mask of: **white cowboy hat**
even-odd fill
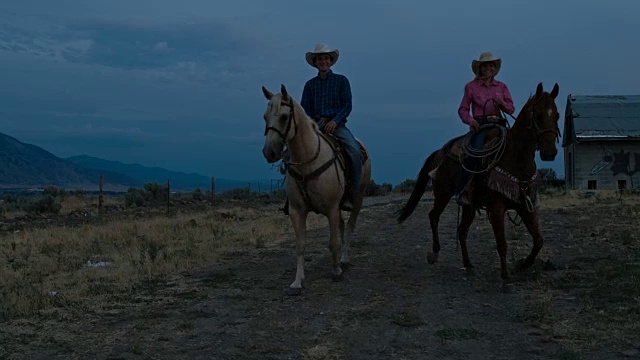
[[[331,59],[331,66],[333,66],[337,61],[339,57],[339,50],[337,49],[331,51],[326,43],[318,43],[315,48],[314,51],[306,53],[305,58],[309,65],[315,67],[314,63],[315,57],[320,54],[328,54]]]
[[[472,70],[475,75],[479,77],[480,65],[485,62],[494,62],[496,69],[494,76],[497,75],[501,67],[501,58],[495,58],[491,52],[484,52],[480,54],[480,55],[478,60],[472,60]]]

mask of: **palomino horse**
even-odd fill
[[[290,285],[288,293],[292,295],[300,294],[303,286],[304,274],[304,251],[307,215],[311,211],[325,215],[328,219],[330,227],[330,236],[329,247],[332,257],[332,280],[337,281],[342,280],[342,265],[349,264],[349,238],[353,233],[362,204],[365,190],[370,181],[371,166],[367,155],[363,162],[362,183],[360,196],[353,200],[353,208],[347,224],[347,231],[345,237],[345,225],[340,206],[347,189],[347,185],[342,156],[335,146],[335,140],[322,133],[315,122],[308,117],[301,105],[288,94],[285,86],[281,84],[281,93],[273,94],[263,86],[262,91],[269,102],[264,114],[265,125],[265,144],[263,148],[263,155],[270,164],[281,159],[284,146],[288,147],[290,157],[287,163],[287,174],[285,188],[289,201],[289,216],[294,227],[296,242],[297,268],[294,282]],[[364,145],[360,142],[361,147],[366,151]]]
[[[469,206],[463,206],[461,219],[457,231],[465,268],[469,269],[473,267],[469,259],[466,240],[470,226],[474,219],[476,210],[485,207],[495,235],[500,262],[502,279],[506,282],[509,277],[506,258],[507,244],[504,232],[504,218],[507,210],[512,209],[519,215],[533,239],[533,246],[529,255],[519,263],[522,270],[533,265],[536,257],[543,245],[543,240],[539,226],[537,212],[535,205],[537,190],[537,173],[535,161],[535,152],[539,148],[542,161],[553,161],[557,155],[556,140],[561,136],[558,124],[559,116],[555,102],[559,89],[556,83],[551,93],[544,92],[540,82],[534,96],[529,98],[506,135],[504,152],[490,171],[475,175],[474,184]],[[449,152],[457,138],[450,141],[443,147],[430,155],[419,172],[416,185],[407,203],[396,214],[399,223],[406,220],[415,209],[426,189],[427,184],[433,179],[434,204],[429,216],[433,239],[432,252],[428,253],[427,261],[431,264],[436,262],[440,248],[438,229],[439,219],[454,193],[461,167],[460,160]]]

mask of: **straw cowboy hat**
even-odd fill
[[[331,59],[331,65],[333,66],[337,61],[339,57],[339,50],[337,49],[331,51],[326,43],[318,43],[313,52],[307,52],[305,56],[307,63],[315,68],[314,62],[317,55],[324,54],[328,54]]]
[[[480,69],[480,65],[485,62],[494,62],[496,69],[494,76],[497,75],[501,67],[501,58],[495,58],[491,52],[484,52],[480,54],[480,55],[478,60],[472,60],[472,70],[475,75],[479,76]]]

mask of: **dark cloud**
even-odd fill
[[[129,69],[163,68],[193,63],[212,67],[221,63],[234,64],[234,58],[248,55],[255,52],[256,44],[249,38],[237,35],[230,26],[222,22],[202,22],[171,24],[154,24],[142,19],[117,20],[99,19],[97,20],[87,20],[69,25],[65,37],[72,36],[79,39],[88,40],[91,44],[82,57],[75,54],[66,54],[66,60]]]
[[[569,0],[561,3],[548,0],[520,4],[503,0],[479,6],[475,3],[443,2],[437,4],[408,0],[393,2],[374,0],[363,4],[329,0],[312,9],[299,1],[285,0],[276,5],[252,0],[225,2],[189,0],[180,3],[168,0],[110,1],[66,0],[58,3],[42,0],[21,0],[0,3],[0,67],[4,69],[0,94],[0,130],[66,155],[86,154],[122,161],[134,158],[138,162],[171,168],[234,177],[253,178],[271,170],[261,157],[263,123],[261,118],[266,102],[259,89],[262,84],[275,91],[283,82],[298,101],[305,81],[316,74],[304,61],[304,53],[321,40],[341,50],[341,58],[334,70],[349,76],[354,96],[354,109],[350,118],[351,129],[368,144],[374,160],[375,181],[398,181],[413,177],[427,154],[450,138],[467,130],[456,114],[464,84],[472,78],[470,63],[482,51],[490,50],[505,60],[499,78],[510,86],[518,111],[541,80],[547,89],[558,81],[561,91],[558,104],[562,112],[567,94],[637,93],[640,79],[635,69],[638,50],[633,47],[635,18],[640,5],[627,1],[602,2]]]

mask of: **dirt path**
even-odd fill
[[[326,228],[310,232],[307,244],[306,288],[302,296],[285,296],[285,289],[293,281],[295,268],[293,240],[277,248],[260,249],[236,255],[221,264],[179,277],[167,285],[152,287],[133,301],[129,299],[110,308],[88,313],[79,322],[60,319],[24,322],[24,347],[13,347],[12,359],[328,359],[557,359],[563,348],[545,330],[531,325],[524,305],[527,294],[526,280],[516,283],[509,294],[502,291],[494,239],[483,216],[477,218],[469,243],[470,257],[477,270],[471,274],[462,269],[460,254],[453,242],[457,207],[450,205],[441,224],[442,250],[438,262],[433,267],[426,263],[427,230],[427,212],[432,203],[423,200],[411,218],[401,225],[396,224],[392,214],[405,199],[385,198],[367,206],[363,212],[351,253],[354,266],[347,271],[344,282],[334,284],[329,277],[330,267]],[[558,240],[546,231],[546,247],[558,246]],[[531,240],[527,237],[519,241],[524,251],[528,251]],[[597,358],[616,358],[617,354],[605,353]]]

